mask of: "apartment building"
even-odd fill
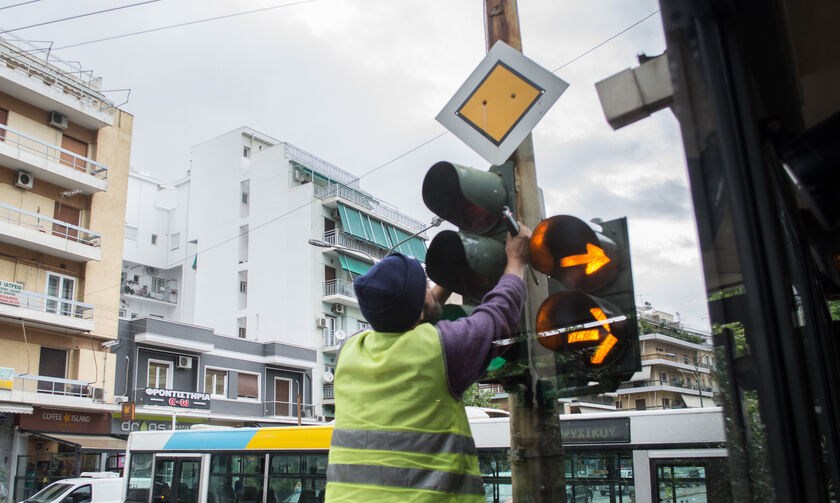
[[[123,236],[123,221],[133,119],[101,93],[101,80],[54,56],[45,61],[24,42],[7,36],[0,43],[0,449],[8,454],[0,459],[0,497],[13,494],[21,499],[36,477],[43,481],[74,474],[81,470],[102,469],[107,462],[105,453],[118,451],[122,445],[107,436],[111,412],[119,408],[114,402],[115,357],[107,348],[117,340],[119,291]]]
[[[140,173],[130,174],[121,303],[121,342],[115,350],[128,364],[128,382],[118,381],[119,392],[135,405],[150,427],[168,427],[172,415],[177,428],[199,420],[215,424],[294,423],[330,419],[334,413],[332,378],[339,342],[365,326],[351,283],[393,248],[422,260],[426,257],[422,223],[361,189],[356,176],[292,145],[247,128],[241,128],[194,146],[189,175],[169,186]],[[159,404],[158,395],[169,390],[203,394],[206,404],[185,407]],[[127,428],[143,428],[143,421],[136,421]]]
[[[713,373],[715,367],[713,350],[709,334],[686,329],[672,315],[652,309],[642,309],[639,314],[640,340],[642,367],[627,383],[623,383],[615,394],[617,409],[634,409],[638,410],[680,408],[713,407],[719,389]]]

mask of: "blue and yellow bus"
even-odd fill
[[[331,426],[321,426],[183,430],[131,433],[128,444],[123,500],[130,503],[170,502],[191,503],[315,503],[323,501]],[[561,416],[564,440],[568,502],[729,502],[728,473],[722,412],[720,408],[648,411],[622,411]],[[490,417],[486,414],[476,414],[470,420],[477,448],[488,503],[512,501],[509,417]]]

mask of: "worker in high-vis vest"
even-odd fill
[[[340,352],[335,373],[334,391],[336,412],[327,472],[326,502],[485,502],[485,494],[474,443],[462,399],[463,392],[476,380],[499,351],[492,341],[510,337],[516,332],[525,299],[524,271],[528,261],[528,244],[531,230],[522,224],[517,236],[507,236],[506,247],[507,262],[505,273],[470,316],[453,321],[439,321],[442,303],[451,293],[438,286],[430,288],[423,268],[416,259],[399,254],[391,254],[355,280],[354,287],[360,308],[371,327],[347,338]]]

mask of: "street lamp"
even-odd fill
[[[366,252],[359,250],[353,249],[342,245],[336,244],[332,244],[322,240],[318,239],[308,239],[308,244],[317,247],[331,249],[348,251],[349,252],[358,253],[364,255],[368,258],[374,263],[377,263],[380,259],[375,258],[370,254]]]

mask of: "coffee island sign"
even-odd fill
[[[145,388],[146,402],[149,405],[156,405],[180,408],[203,409],[210,409],[211,394],[205,393],[173,390],[160,388]]]

